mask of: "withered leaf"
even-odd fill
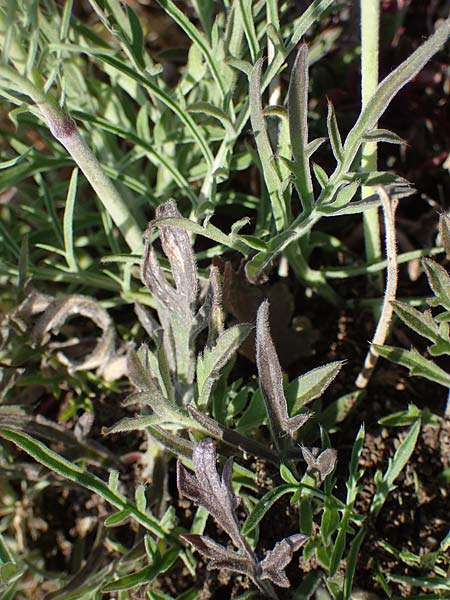
[[[34,344],[45,344],[49,339],[51,332],[58,332],[66,321],[72,316],[82,316],[91,320],[103,331],[95,348],[90,354],[80,361],[71,360],[62,351],[58,352],[57,357],[59,361],[66,365],[71,372],[92,369],[105,366],[115,353],[115,334],[112,320],[107,312],[95,299],[81,295],[73,295],[52,300],[37,321],[32,330],[32,340]]]
[[[226,569],[247,575],[263,593],[267,598],[278,598],[270,581],[284,587],[289,587],[289,582],[284,572],[285,567],[290,561],[294,552],[306,542],[307,536],[300,534],[293,535],[277,543],[273,550],[269,552],[263,560],[259,561],[241,532],[235,512],[238,500],[231,487],[231,476],[232,462],[230,458],[226,463],[220,479],[216,466],[216,453],[214,443],[209,440],[203,440],[194,446],[193,457],[195,477],[189,474],[179,462],[178,465],[178,488],[180,493],[190,499],[196,504],[205,508],[230,537],[238,551],[231,550],[219,544],[207,536],[189,534],[180,536],[190,543],[210,561],[209,569]]]

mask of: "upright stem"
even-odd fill
[[[362,108],[364,108],[375,92],[378,84],[379,27],[380,15],[380,0],[360,0],[361,24],[361,82]],[[370,262],[381,258],[381,248],[379,214],[377,208],[364,211],[363,216],[364,233],[366,254],[366,259]],[[361,160],[361,171],[377,171],[377,142],[369,142],[362,145]],[[361,195],[363,200],[373,194],[373,188],[369,186],[362,186]],[[381,288],[381,277],[377,283]]]
[[[131,250],[140,253],[143,245],[142,238],[142,232],[125,201],[104,171],[98,160],[81,135],[74,121],[67,115],[62,112],[55,102],[40,89],[39,82],[35,83],[17,72],[13,67],[5,66],[0,66],[0,78],[10,82],[14,88],[29,96],[36,106],[38,112],[45,122],[53,136],[63,145],[85,176],[98,196],[103,205],[122,234]]]

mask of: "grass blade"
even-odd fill
[[[72,173],[66,199],[66,203],[63,220],[63,230],[65,254],[66,261],[70,271],[73,272],[77,272],[78,268],[76,258],[74,253],[73,238],[73,217],[75,205],[78,177],[78,168],[75,168]]]
[[[158,537],[165,537],[165,532],[153,519],[137,510],[136,506],[120,494],[111,490],[105,481],[81,468],[53,451],[41,442],[24,433],[7,429],[0,429],[0,436],[13,443],[37,461],[57,474],[86,488],[99,495],[120,510],[128,509],[135,520]]]

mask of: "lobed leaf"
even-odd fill
[[[241,534],[239,524],[235,512],[238,504],[238,500],[231,486],[232,459],[227,459],[221,478],[217,472],[216,461],[216,452],[214,443],[210,440],[204,440],[195,445],[193,453],[195,476],[190,475],[179,461],[177,467],[177,486],[180,494],[188,498],[196,504],[204,507],[231,538],[236,547],[247,550],[247,545]]]
[[[423,313],[409,305],[398,301],[391,302],[395,312],[404,323],[419,334],[433,342],[439,341],[440,335],[439,328],[432,316],[430,310]]]
[[[262,570],[261,579],[268,579],[278,586],[286,588],[290,587],[290,583],[284,571],[285,567],[291,562],[294,552],[300,549],[308,540],[308,536],[301,534],[294,534],[282,540],[276,544],[272,551],[269,551],[263,561],[259,562]]]

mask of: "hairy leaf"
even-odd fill
[[[336,160],[339,164],[342,160],[343,156],[343,147],[338,125],[333,105],[328,99],[327,129],[333,153]]]
[[[195,477],[189,474],[182,464],[178,462],[177,477],[177,485],[180,494],[188,498],[196,504],[204,507],[231,538],[234,544],[240,549],[247,550],[247,544],[241,534],[235,511],[238,505],[238,500],[231,486],[232,458],[226,461],[221,478],[218,474],[216,464],[216,451],[214,443],[210,440],[203,440],[194,447],[193,458],[195,473]]]
[[[220,371],[230,359],[251,331],[252,327],[248,324],[240,324],[232,327],[225,331],[219,336],[215,345],[213,348],[206,348],[203,354],[198,357],[197,366],[197,383],[199,396],[198,401],[199,406],[207,406],[213,385],[220,375]]]
[[[307,404],[321,396],[339,373],[345,361],[335,361],[316,368],[298,377],[290,383],[287,389],[287,400],[292,413],[294,414]]]
[[[441,306],[447,310],[450,310],[450,278],[445,268],[434,261],[430,259],[423,259],[422,263],[425,269],[429,284],[435,296],[435,297],[428,300],[429,304],[432,306]]]
[[[433,342],[437,342],[440,338],[439,328],[432,316],[430,310],[423,313],[405,303],[396,301],[392,302],[395,313],[400,317],[402,321],[419,334]]]
[[[270,333],[269,324],[269,301],[264,301],[260,306],[257,316],[256,337],[257,362],[260,384],[264,399],[271,429],[274,437],[274,441],[278,445],[279,441],[286,433],[291,434],[301,427],[309,418],[308,413],[289,418],[283,386],[282,371]]]
[[[195,534],[183,534],[180,537],[189,543],[204,556],[209,560],[207,567],[209,569],[224,569],[250,576],[254,579],[257,575],[255,563],[247,556],[235,551],[233,551],[215,542],[207,536]]]
[[[329,448],[321,452],[319,448],[312,448],[310,449],[302,446],[301,449],[305,462],[307,463],[308,471],[317,471],[319,475],[319,481],[321,482],[334,470],[337,459],[337,453],[335,449]]]
[[[388,346],[382,346],[372,345],[377,354],[405,367],[409,368],[411,376],[421,376],[440,384],[446,387],[450,387],[450,375],[436,364],[420,355],[416,350],[405,350],[400,348]]]
[[[307,44],[302,44],[298,51],[291,75],[288,94],[288,110],[290,135],[293,158],[295,169],[295,184],[301,199],[303,210],[311,210],[314,201],[312,184],[307,147],[308,143],[308,50]]]
[[[276,544],[272,551],[269,551],[264,559],[260,564],[262,570],[261,579],[268,579],[280,587],[290,587],[290,583],[284,571],[285,567],[289,564],[293,557],[293,553],[301,548],[308,540],[308,536],[301,534],[294,534],[282,540]]]

